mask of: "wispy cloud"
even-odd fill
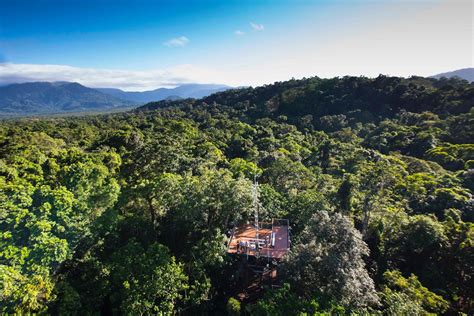
[[[244,32],[240,30],[237,30],[233,33],[237,36],[241,36],[245,35],[245,32]]]
[[[180,37],[174,38],[173,38],[163,43],[165,46],[172,47],[182,47],[188,44],[189,43],[189,39],[187,37],[183,36]]]
[[[112,87],[132,91],[140,91],[153,89],[161,87],[171,87],[187,83],[228,83],[223,81],[224,75],[214,70],[189,64],[185,64],[166,69],[155,69],[144,71],[86,68],[75,67],[66,65],[28,64],[0,63],[0,85],[14,83],[45,81],[51,82],[56,81],[62,81],[77,82],[89,87]]]
[[[258,31],[262,31],[264,30],[264,26],[263,24],[259,24],[251,22],[250,21],[250,26],[251,26],[253,30]]]

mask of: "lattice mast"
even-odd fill
[[[256,179],[256,177],[254,177],[253,194],[253,203],[255,224],[256,238],[256,249],[258,252],[259,238],[259,210],[258,191],[258,183]]]

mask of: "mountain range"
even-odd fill
[[[456,77],[466,80],[470,82],[474,82],[474,68],[463,68],[465,69],[460,69],[448,72],[442,73],[432,76],[432,78],[436,78],[439,79],[443,77],[449,78]]]
[[[201,98],[209,95],[213,93],[227,90],[233,87],[217,84],[186,84],[173,88],[161,88],[149,91],[137,92],[131,92],[113,88],[95,88],[99,91],[121,99],[131,101],[137,103],[144,103],[168,99],[191,98]]]
[[[33,82],[29,83],[13,84],[0,87],[0,114],[7,115],[23,115],[50,114],[68,112],[78,112],[104,110],[112,109],[132,105],[129,101],[122,100],[111,95],[84,86],[78,83],[72,82]]]
[[[112,88],[90,88],[75,82],[30,82],[11,84],[0,87],[0,115],[7,116],[53,114],[60,113],[106,111],[123,108],[125,109],[152,101],[169,100],[175,100],[183,98],[200,98],[216,92],[227,90],[229,86],[214,84],[186,84],[171,89],[165,88],[141,92],[129,92]]]

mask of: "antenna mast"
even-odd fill
[[[259,212],[258,193],[258,183],[256,179],[256,176],[254,176],[253,195],[253,205],[255,214],[254,215],[255,220],[256,238],[256,251],[258,251],[259,243]]]

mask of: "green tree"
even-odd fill
[[[378,305],[378,300],[373,281],[367,272],[363,258],[369,255],[368,247],[363,241],[360,234],[349,220],[339,213],[329,213],[325,211],[318,211],[311,219],[300,237],[300,244],[295,245],[285,261],[284,269],[287,276],[297,290],[307,298],[320,297],[325,302],[335,301],[346,307],[353,309],[365,308]]]
[[[111,272],[113,281],[119,292],[114,298],[115,304],[120,305],[120,309],[123,313],[130,314],[161,314],[166,315],[171,314],[179,309],[179,305],[185,303],[187,299],[185,292],[189,287],[188,278],[184,273],[182,264],[176,262],[175,258],[170,255],[168,249],[164,246],[156,243],[151,245],[146,249],[132,239],[128,244],[116,252],[112,260],[112,267]]]
[[[407,314],[410,315],[427,315],[431,313],[441,314],[447,311],[449,304],[442,297],[430,291],[420,283],[417,277],[413,274],[407,278],[403,277],[399,271],[395,270],[393,271],[386,271],[384,274],[384,278],[385,284],[382,291],[383,302],[387,309],[387,313],[391,315]]]

